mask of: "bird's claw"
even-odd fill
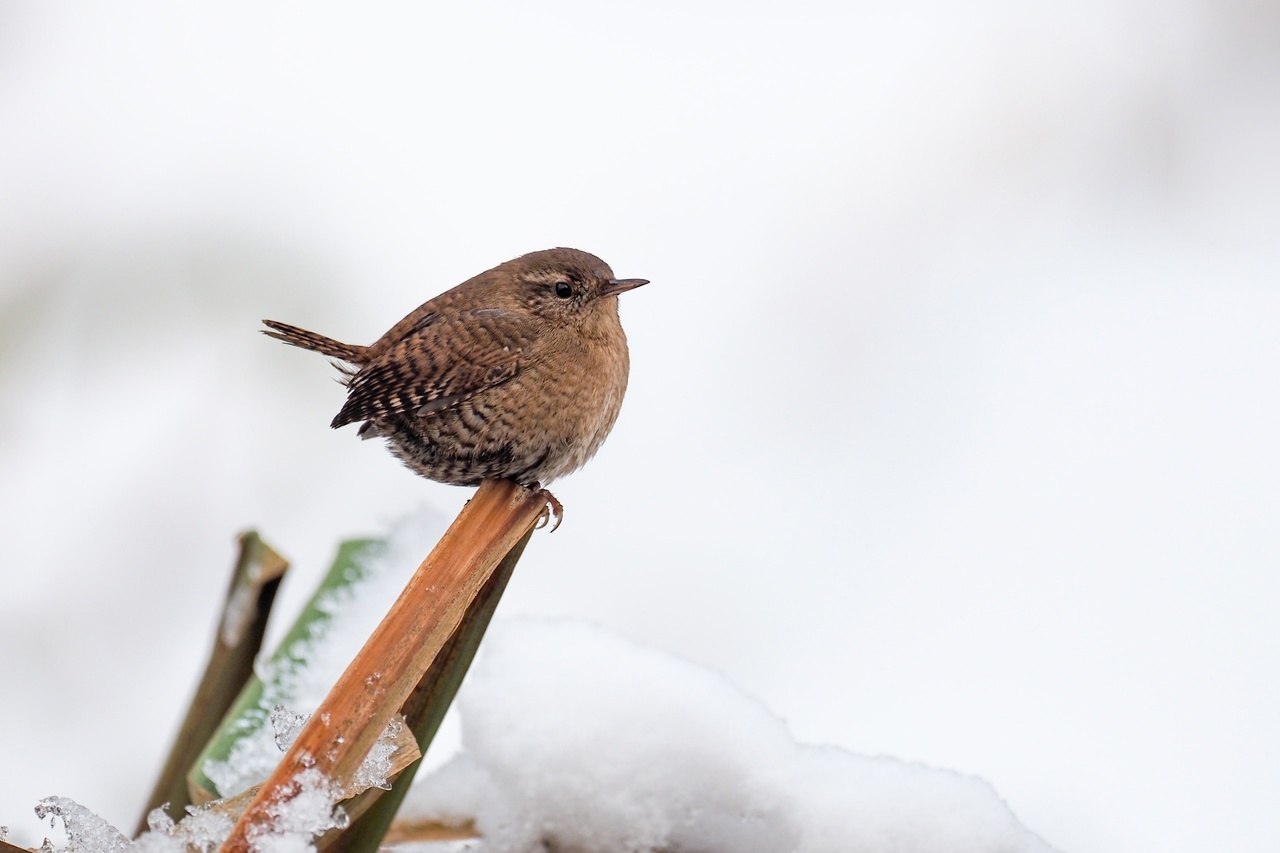
[[[546,503],[534,529],[543,529],[554,520],[549,532],[554,532],[560,525],[563,519],[564,509],[560,501],[548,490],[541,487],[539,483],[534,483],[530,486]]]

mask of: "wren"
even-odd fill
[[[504,478],[537,489],[578,469],[595,454],[616,422],[628,382],[629,352],[618,309],[618,295],[648,283],[645,279],[616,279],[608,264],[584,251],[556,247],[515,258],[478,275],[423,303],[369,346],[348,344],[281,322],[265,320],[267,336],[335,358],[348,398],[330,425],[334,428],[361,421],[358,436],[386,438],[390,450],[412,470],[430,479],[454,485],[476,485],[488,478]],[[558,516],[560,504],[548,494],[548,499]]]

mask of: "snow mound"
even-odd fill
[[[549,848],[556,851],[652,851],[846,853],[957,853],[1041,853],[1052,849],[1022,825],[987,783],[974,777],[890,759],[859,756],[840,749],[796,744],[781,720],[714,671],[672,656],[637,646],[597,628],[579,623],[522,620],[495,624],[460,696],[464,752],[416,786],[401,815],[456,825],[472,819],[484,839],[473,850],[500,851]]]

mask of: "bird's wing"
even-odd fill
[[[404,414],[422,416],[453,408],[482,391],[510,380],[519,373],[523,354],[534,338],[536,329],[531,319],[510,310],[490,308],[465,311],[441,311],[427,316],[415,324],[406,335],[371,359],[349,382],[348,400],[330,425],[335,428],[354,422]]]

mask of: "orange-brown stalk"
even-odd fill
[[[272,811],[299,793],[295,777],[305,769],[316,768],[338,787],[347,786],[381,732],[434,662],[496,566],[544,514],[548,496],[507,480],[486,480],[416,572],[364,646],[305,725],[296,740],[235,825],[219,853],[249,853],[254,830],[269,831]]]

